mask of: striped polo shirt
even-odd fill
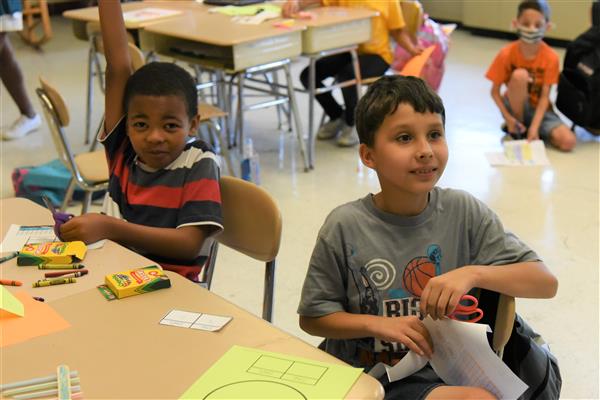
[[[219,180],[219,168],[216,156],[207,144],[199,140],[194,140],[187,143],[182,152],[172,163],[161,169],[155,170],[139,161],[126,132],[126,119],[124,116],[114,129],[101,140],[105,147],[110,173],[108,193],[104,201],[104,212],[108,215],[136,224],[164,228],[177,228],[187,226],[206,226],[212,228],[213,234],[223,229]],[[171,259],[132,249],[158,263],[165,269],[176,272],[196,282],[213,240],[207,237],[198,256],[192,260]]]

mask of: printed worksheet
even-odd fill
[[[550,163],[547,157],[543,141],[539,140],[532,141],[530,142],[526,140],[516,140],[512,141],[508,141],[503,143],[503,152],[487,153],[485,155],[490,165],[495,166],[548,166]]]
[[[436,373],[448,385],[482,387],[492,393],[499,399],[516,399],[529,387],[515,375],[490,348],[487,339],[486,332],[490,330],[489,326],[475,323],[456,321],[451,319],[435,320],[428,316],[423,321],[432,339],[434,346],[434,352],[430,361],[410,351],[398,364],[392,367],[379,363],[369,373],[377,378],[387,372],[390,381],[395,381],[411,375],[421,369],[429,362]]]
[[[20,251],[25,244],[51,242],[58,241],[58,239],[54,233],[52,225],[28,226],[11,224],[0,246],[0,253],[9,252]]]
[[[201,330],[210,331],[218,331],[224,327],[228,323],[232,320],[232,317],[226,316],[220,316],[201,313],[176,310],[171,310],[159,323],[163,325],[167,325]]]

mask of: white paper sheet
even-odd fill
[[[226,316],[219,316],[194,312],[191,312],[179,310],[171,310],[159,323],[163,325],[167,325],[201,330],[210,331],[218,331],[229,322],[232,320],[232,317]]]
[[[543,141],[539,140],[532,141],[530,142],[526,140],[504,141],[503,152],[487,153],[485,154],[491,166],[548,166],[550,163],[547,157]]]
[[[484,388],[492,393],[499,399],[516,399],[527,389],[527,385],[518,378],[501,360],[490,348],[487,340],[486,333],[489,329],[487,325],[456,321],[451,319],[436,320],[427,317],[423,321],[431,336],[434,346],[434,354],[429,362],[436,373],[446,384],[458,386],[471,386]],[[392,367],[379,363],[371,370],[370,374],[377,377],[387,373],[390,381],[399,380],[416,372],[425,366],[428,360],[410,351],[399,363]]]
[[[0,246],[0,253],[19,251],[22,249],[25,244],[50,242],[59,241],[54,232],[52,225],[30,226],[11,224]],[[87,250],[92,250],[102,248],[107,240],[101,240],[87,245]]]
[[[38,243],[58,241],[53,230],[53,226],[46,225],[38,226],[24,226],[13,224],[11,224],[0,246],[0,253],[9,252],[20,251],[26,243]]]

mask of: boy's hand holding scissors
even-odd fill
[[[447,317],[454,318],[456,314],[465,316],[477,313],[478,315],[468,319],[471,323],[479,320],[483,314],[481,310],[477,308],[477,300],[472,296],[464,295],[476,286],[476,266],[465,266],[431,278],[425,287],[420,297],[420,310],[423,316],[430,315],[434,320]],[[462,305],[458,302],[462,301],[471,303],[467,305]]]
[[[65,223],[60,228],[60,232],[61,238],[66,241],[81,240],[87,244],[96,242],[109,237],[110,229],[110,219],[112,218],[103,214],[93,213],[88,213],[71,219]]]
[[[61,236],[60,228],[64,223],[68,221],[74,217],[74,215],[69,213],[65,213],[57,210],[49,198],[45,196],[42,196],[42,199],[48,209],[52,214],[52,216],[55,222],[54,228],[54,232],[59,239],[62,240],[64,239]]]

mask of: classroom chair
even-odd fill
[[[479,306],[484,312],[484,317],[478,322],[489,325],[492,330],[492,334],[491,347],[498,356],[502,358],[504,348],[508,341],[511,335],[514,323],[516,313],[515,308],[515,301],[514,297],[487,290],[479,289],[476,294],[479,302]]]
[[[48,10],[47,0],[25,0],[23,3],[22,17],[23,15],[23,28],[20,32],[21,38],[28,44],[35,48],[39,48],[44,43],[52,38],[52,31],[49,13]]]
[[[255,184],[233,177],[223,176],[220,181],[224,231],[216,237],[211,253],[202,273],[201,285],[210,290],[217,252],[218,244],[226,246],[244,254],[256,260],[265,262],[262,318],[270,322],[272,321],[276,257],[278,253],[281,239],[282,219],[279,208],[271,195]]]
[[[70,119],[68,109],[62,97],[57,90],[48,83],[44,78],[39,77],[41,87],[35,90],[40,100],[59,158],[72,175],[61,209],[65,210],[76,186],[83,190],[85,194],[81,213],[85,214],[90,206],[93,193],[107,189],[108,185],[109,173],[104,151],[87,152],[74,155],[71,149],[64,129],[69,125]]]

